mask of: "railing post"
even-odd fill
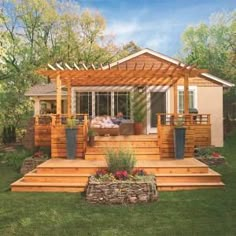
[[[157,126],[158,128],[161,124],[161,114],[157,114]]]
[[[56,125],[56,116],[54,115],[52,115],[51,119],[52,117],[52,124],[51,122],[52,126],[54,126]]]
[[[39,125],[39,116],[37,114],[35,117],[35,125]]]

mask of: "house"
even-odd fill
[[[12,191],[52,191],[81,192],[86,188],[88,177],[99,168],[106,168],[104,148],[132,146],[138,161],[136,166],[156,175],[157,179],[157,186],[159,190],[168,191],[188,189],[223,187],[220,174],[212,170],[206,165],[193,158],[195,147],[214,145],[219,147],[223,145],[223,90],[234,86],[234,85],[210,74],[205,70],[186,65],[174,59],[148,49],[144,49],[109,65],[99,67],[84,65],[80,68],[77,64],[71,65],[49,65],[49,69],[38,70],[40,74],[48,77],[52,83],[33,87],[26,93],[34,102],[35,113],[34,136],[35,146],[49,146],[51,150],[51,159],[47,161],[11,185]],[[133,121],[132,107],[130,102],[134,89],[145,94],[146,104],[146,111],[145,130],[143,135],[125,135],[96,137],[96,144],[93,148],[87,146],[88,119],[103,115],[115,116],[118,112],[122,112],[126,120]],[[65,119],[74,115],[79,122],[77,129],[76,160],[67,160],[65,126]],[[184,160],[174,160],[174,140],[173,136],[175,125],[180,119],[186,129]],[[197,109],[198,113],[190,114],[192,109]]]
[[[174,107],[174,86],[166,82],[164,85],[148,85],[142,84],[138,85],[110,85],[106,86],[89,84],[88,86],[75,86],[72,88],[71,101],[71,106],[72,114],[79,113],[86,113],[92,117],[106,114],[114,116],[121,111],[127,119],[132,119],[132,112],[130,108],[129,94],[135,86],[146,91],[147,105],[146,126],[145,133],[149,134],[157,132],[157,113],[184,113],[184,79],[182,78],[177,81],[177,108]],[[234,86],[233,84],[208,73],[202,73],[198,76],[189,78],[189,108],[196,108],[199,114],[210,114],[211,118],[211,145],[219,147],[223,146],[223,90]],[[184,67],[184,64],[174,59],[149,49],[144,49],[140,51],[102,68],[107,70],[116,68],[130,70],[154,70],[158,69],[163,70],[174,68],[177,65]],[[51,83],[43,85],[37,85],[31,88],[25,95],[32,98],[34,102],[34,110],[36,115],[48,112],[56,113],[56,84]],[[62,90],[62,113],[66,113],[67,109],[66,100],[67,92]]]

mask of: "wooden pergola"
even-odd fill
[[[47,77],[52,81],[56,81],[56,90],[57,94],[56,98],[57,108],[57,114],[61,114],[61,86],[67,86],[67,101],[71,101],[71,88],[74,86],[142,86],[173,86],[174,90],[174,114],[177,114],[177,81],[182,78],[184,78],[184,114],[189,114],[189,78],[198,76],[208,71],[202,69],[198,69],[193,66],[182,64],[175,65],[172,63],[167,64],[161,63],[157,69],[152,65],[148,67],[144,62],[142,68],[138,67],[136,62],[132,68],[128,67],[126,62],[126,66],[121,68],[119,64],[114,67],[109,66],[103,67],[102,65],[96,69],[94,65],[88,66],[82,64],[82,68],[76,64],[72,67],[65,63],[64,66],[56,64],[56,66],[48,65],[49,69],[38,70],[38,73]],[[71,102],[68,102],[67,107],[68,116],[71,116]]]

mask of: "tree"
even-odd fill
[[[38,83],[43,82],[43,78],[34,72],[38,69],[46,67],[48,63],[65,62],[70,64],[75,63],[84,63],[88,65],[92,64],[97,65],[110,63],[118,57],[121,49],[113,43],[113,38],[105,34],[106,25],[106,21],[100,13],[87,10],[81,11],[76,1],[58,0],[2,0],[0,4],[0,9],[4,9],[0,12],[0,103],[1,110],[0,117],[0,124],[12,125],[17,126],[24,115],[29,113],[32,108],[30,101],[24,95],[28,88]],[[123,49],[127,54],[135,48],[133,44]]]
[[[226,13],[219,13],[211,15],[210,24],[202,23],[197,26],[193,27],[188,27],[184,33],[182,37],[183,41],[183,58],[186,63],[190,64],[194,64],[201,68],[207,68],[209,72],[219,77],[230,81],[236,84],[236,11]],[[231,111],[231,105],[236,99],[236,88],[234,87],[224,94],[224,115],[230,115]]]
[[[220,77],[231,81],[236,82],[236,26],[236,11],[228,13],[219,13],[211,15],[210,24],[202,23],[197,26],[193,27],[193,26],[187,28],[183,34],[182,38],[183,42],[183,56],[185,61],[190,64],[194,64],[200,67],[209,69],[209,72],[214,74]]]

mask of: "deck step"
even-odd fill
[[[136,160],[160,160],[160,155],[158,153],[154,154],[153,153],[151,154],[136,154],[135,156]],[[89,160],[93,161],[100,160],[105,160],[106,158],[104,154],[87,153],[86,152],[85,159],[85,160]]]
[[[111,142],[101,141],[96,141],[94,147],[99,148],[108,148],[112,146],[113,147],[122,147],[139,148],[157,148],[158,146],[157,142],[155,141],[135,141],[127,143],[128,142],[122,141],[115,141]]]
[[[87,183],[89,178],[90,174],[42,174],[38,173],[35,171],[36,172],[31,172],[25,175],[22,181],[25,182],[46,182],[51,183],[49,182],[67,183]]]
[[[45,182],[26,182],[22,180],[24,179],[21,179],[11,184],[11,190],[15,192],[84,192],[84,191],[86,187],[87,183],[67,183],[49,182],[51,183]]]
[[[169,191],[186,190],[200,189],[211,188],[222,188],[225,186],[223,182],[209,183],[210,182],[202,183],[189,183],[181,182],[175,183],[171,182],[173,183],[157,183],[158,192],[159,191]]]
[[[190,173],[184,174],[158,174],[154,175],[156,176],[157,185],[159,182],[160,184],[169,183],[192,183],[213,183],[220,182],[221,180],[221,175],[218,173],[210,169],[209,169],[207,173],[202,173],[188,174]]]
[[[148,147],[144,148],[136,148],[132,149],[133,151],[136,155],[145,154],[145,155],[152,154],[159,154],[159,149],[158,147],[154,147],[150,148],[151,147]],[[96,147],[88,147],[86,151],[86,154],[103,154],[103,155],[105,154],[107,150],[106,148]],[[114,149],[118,149],[116,146]],[[110,148],[112,147],[113,149],[113,146],[110,146]],[[127,148],[129,148],[128,146]]]

